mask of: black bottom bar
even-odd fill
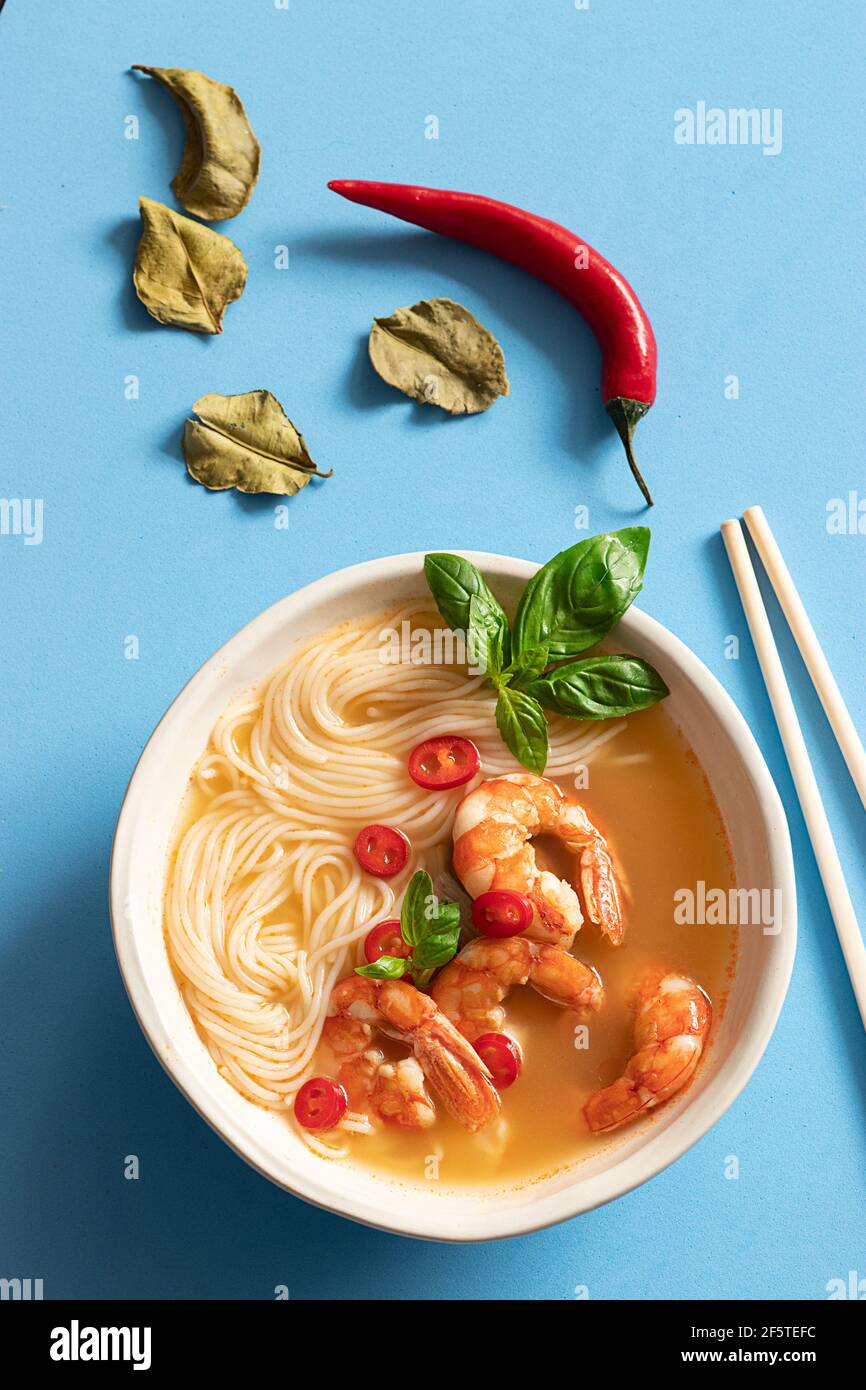
[[[470,1364],[489,1369],[509,1355],[514,1335],[524,1352],[540,1344],[532,1334],[536,1324],[562,1323],[551,1345],[561,1366],[570,1348],[581,1371],[603,1363],[620,1373],[684,1367],[699,1373],[706,1366],[819,1367],[823,1375],[850,1365],[859,1349],[863,1318],[843,1302],[614,1302],[524,1303],[519,1319],[506,1318],[489,1304],[457,1303],[399,1314],[386,1303],[348,1302],[328,1305],[324,1364],[346,1378],[358,1351],[364,1348],[381,1365],[393,1356],[404,1373],[424,1349],[424,1365],[440,1365],[443,1383],[454,1353],[455,1335],[461,1348],[458,1376],[464,1382]],[[264,1369],[283,1368],[287,1374],[303,1368],[325,1330],[307,1302],[47,1302],[5,1301],[0,1306],[4,1356],[27,1373],[31,1368],[61,1375],[110,1373],[219,1372],[223,1377],[234,1370],[258,1377]]]

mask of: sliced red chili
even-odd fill
[[[294,1103],[294,1114],[299,1124],[310,1130],[329,1129],[336,1125],[347,1109],[348,1101],[346,1092],[340,1084],[327,1077],[317,1076],[306,1081],[296,1095]]]
[[[372,824],[361,830],[354,843],[354,852],[362,868],[367,872],[377,877],[386,878],[394,876],[404,868],[409,854],[409,843],[405,835],[394,827],[378,824]]]
[[[470,781],[477,774],[480,764],[480,757],[476,747],[470,739],[454,735],[441,735],[425,740],[413,749],[408,760],[408,773],[418,785],[426,789],[443,790],[460,786]]]
[[[510,890],[500,889],[483,893],[473,901],[471,912],[473,924],[480,934],[497,938],[513,936],[526,930],[533,920],[534,912],[532,902],[524,895]]]
[[[387,919],[371,929],[364,941],[364,954],[368,963],[373,963],[384,955],[406,959],[412,950],[402,936],[400,920],[396,919]]]
[[[512,1085],[518,1078],[522,1065],[522,1054],[517,1042],[506,1034],[491,1032],[480,1036],[475,1043],[475,1049],[488,1068],[498,1089],[504,1089]]]

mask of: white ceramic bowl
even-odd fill
[[[765,935],[759,927],[741,928],[737,972],[722,1025],[697,1079],[682,1099],[657,1112],[653,1121],[571,1169],[527,1187],[497,1193],[451,1192],[395,1184],[351,1166],[319,1159],[309,1151],[284,1118],[246,1101],[219,1075],[184,1006],[167,957],[161,922],[167,851],[190,771],[205,747],[215,721],[236,696],[275,670],[295,643],[338,622],[426,592],[420,553],[389,557],[343,569],[283,599],[242,629],[195,674],[167,711],[149,741],[134,772],[118,820],[111,866],[111,916],[118,960],[134,1011],[157,1057],[194,1107],[237,1153],[275,1183],[316,1204],[369,1224],[413,1236],[462,1241],[512,1236],[567,1219],[621,1195],[658,1173],[703,1136],[733,1102],[764,1053],[786,993],[796,945],[796,901],[791,847],[783,808],[759,749],[732,700],[696,656],[656,621],[632,607],[617,629],[623,647],[652,661],[673,691],[665,707],[685,733],[707,773],[727,827],[740,885],[781,890],[785,921],[778,935]],[[514,602],[537,565],[496,554],[464,552],[483,571],[504,603]]]

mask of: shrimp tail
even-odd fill
[[[584,1109],[584,1116],[589,1129],[596,1134],[617,1128],[635,1118],[649,1103],[649,1098],[641,1096],[632,1078],[624,1074],[609,1086],[593,1093],[586,1102]]]
[[[450,1115],[470,1132],[477,1132],[499,1114],[500,1097],[491,1080],[488,1069],[474,1049],[442,1014],[420,1028],[414,1039],[414,1051],[425,1075]]]
[[[470,1131],[479,1130],[499,1113],[500,1100],[485,1063],[432,999],[404,981],[375,981],[355,975],[344,978],[334,987],[322,1037],[342,1063],[340,1077],[359,1109],[368,1103],[382,1118],[405,1127],[424,1128],[434,1121],[435,1111],[424,1085],[425,1079],[453,1118]],[[413,1055],[394,1064],[386,1063],[382,1051],[369,1047],[374,1028],[412,1049]]]

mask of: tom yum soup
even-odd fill
[[[732,868],[717,808],[695,757],[664,710],[665,683],[645,661],[596,647],[614,627],[641,587],[649,536],[643,527],[585,540],[554,558],[530,581],[510,622],[480,573],[460,556],[429,555],[424,565],[431,597],[337,627],[293,654],[262,689],[221,717],[193,774],[170,867],[165,914],[168,947],[186,1004],[219,1072],[248,1099],[280,1112],[322,1159],[354,1162],[405,1180],[502,1186],[528,1182],[574,1162],[682,1093],[698,1070],[724,1006],[735,954],[734,927],[679,925],[674,903],[688,885],[733,886]]]

